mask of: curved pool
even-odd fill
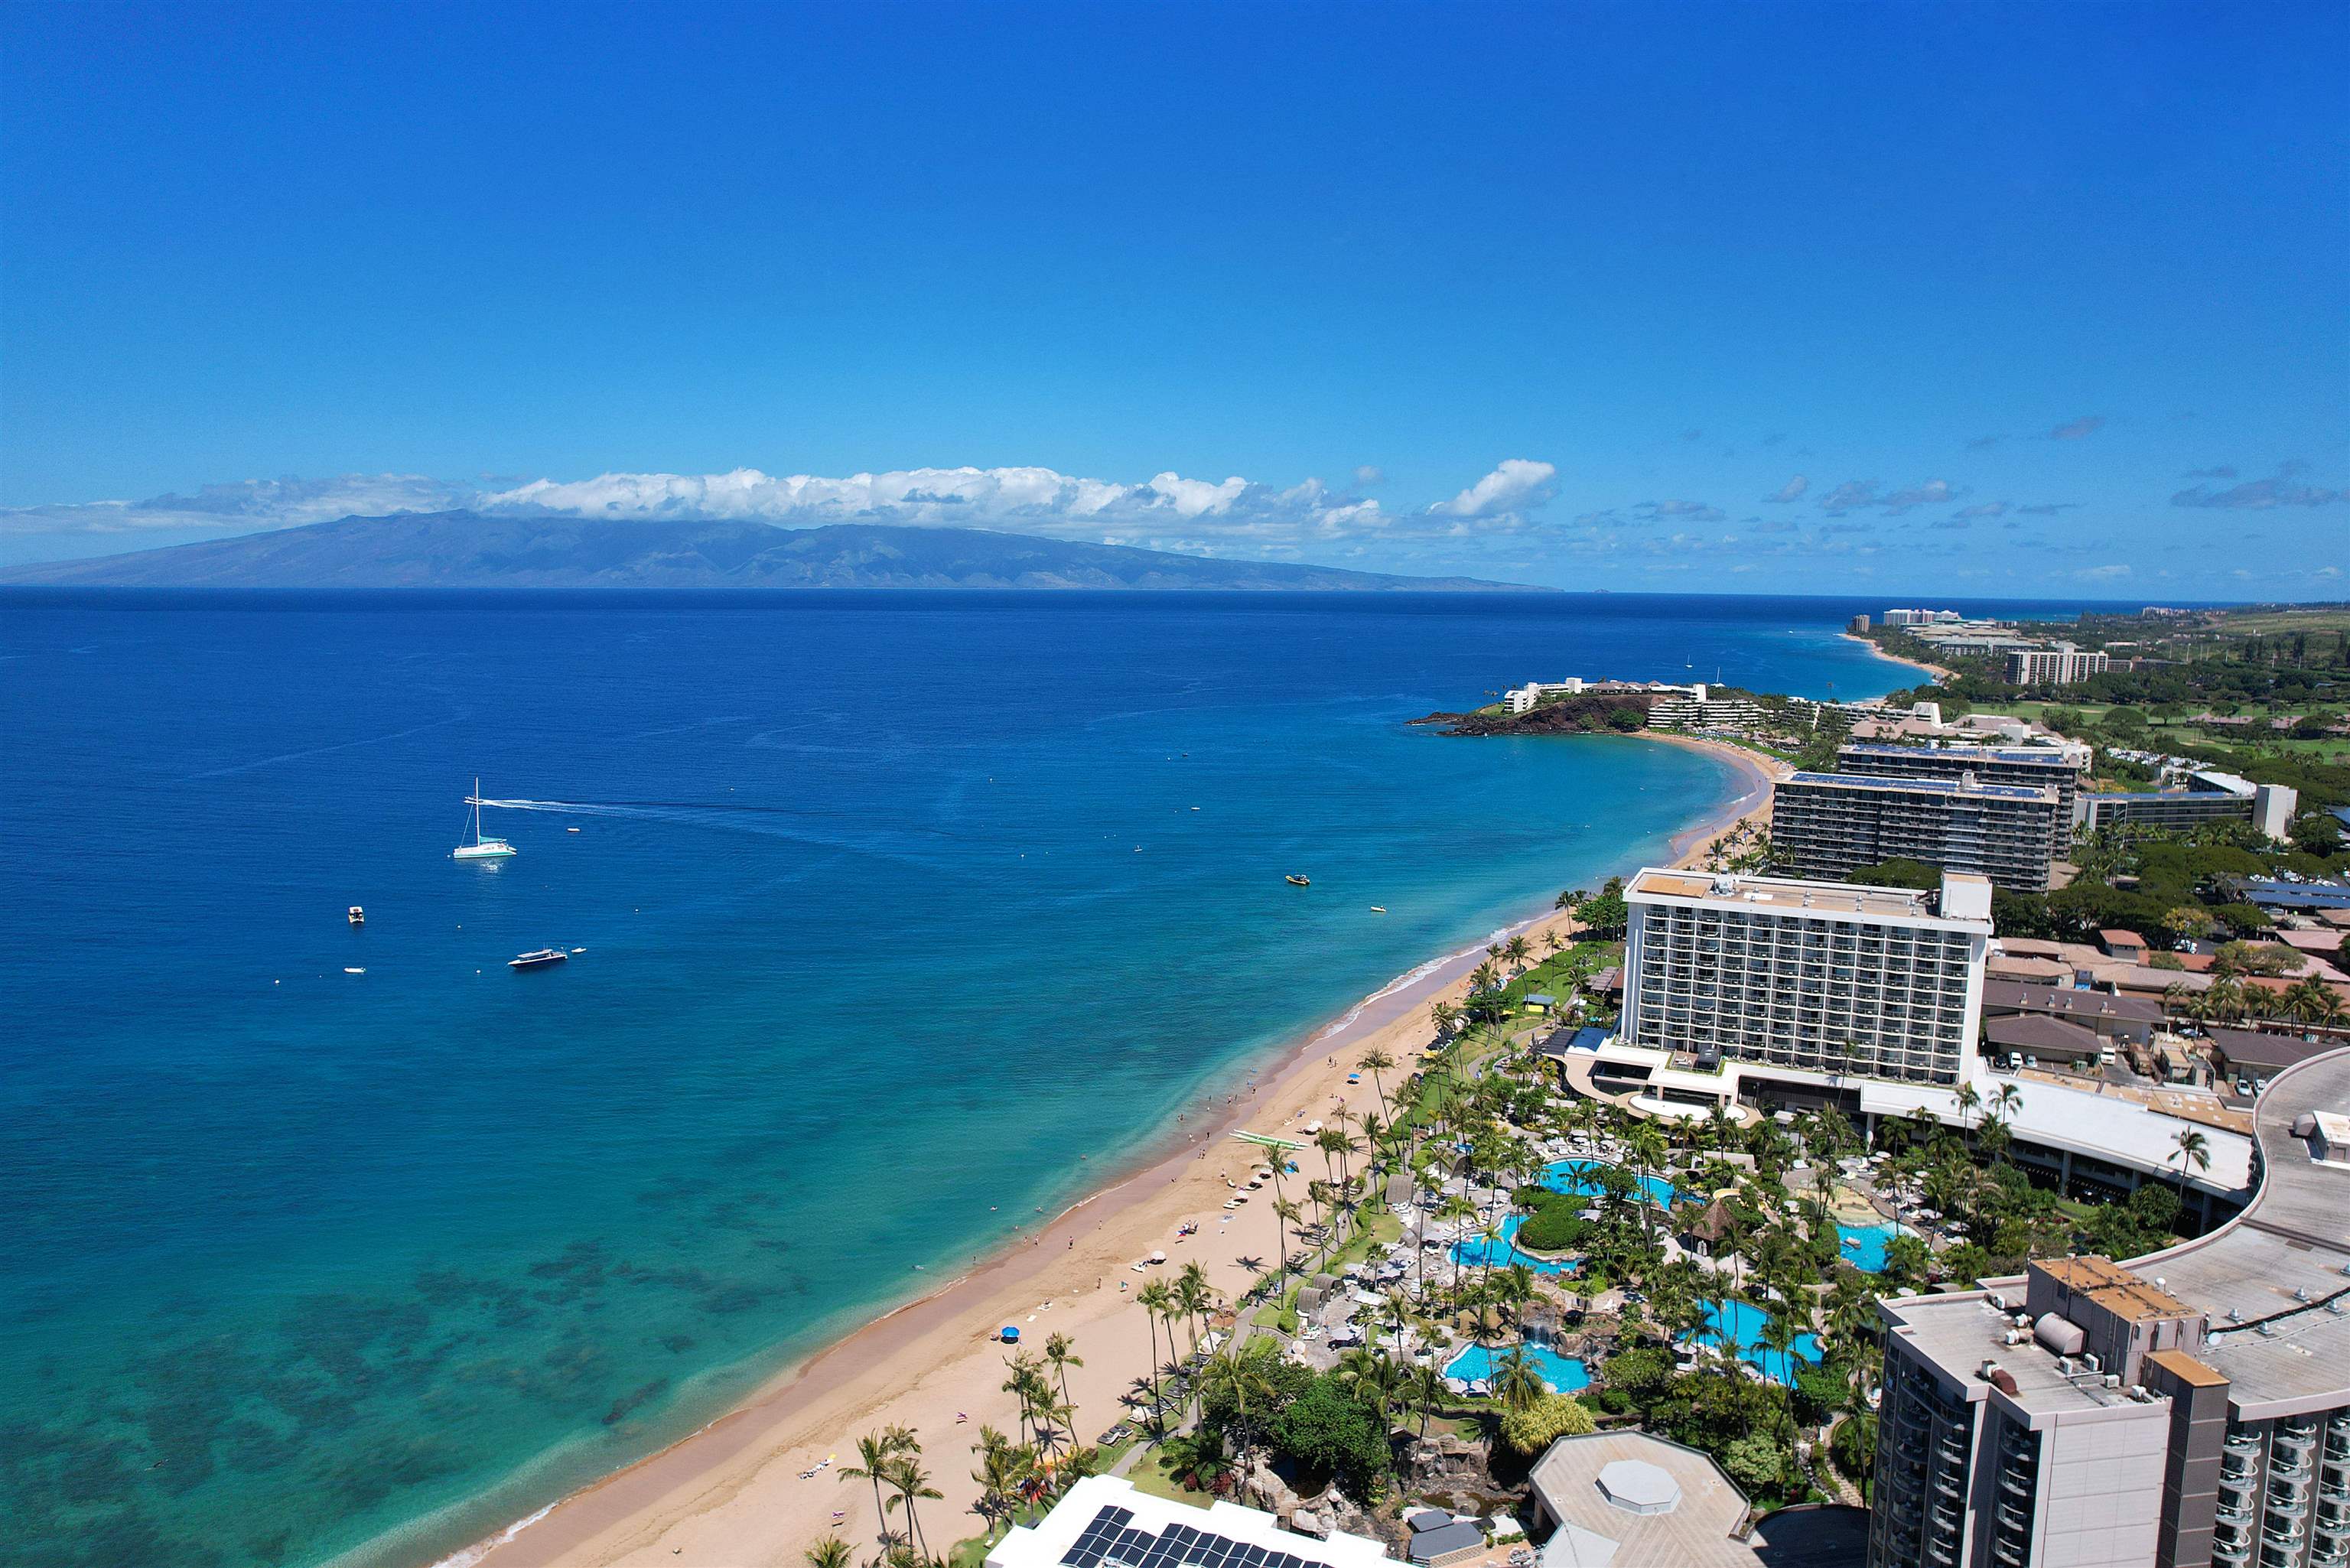
[[[1591,1380],[1583,1359],[1565,1356],[1546,1346],[1528,1343],[1521,1347],[1556,1393],[1574,1393],[1589,1386]],[[1467,1348],[1444,1367],[1444,1376],[1468,1381],[1492,1378],[1496,1364],[1508,1355],[1508,1350],[1498,1352],[1479,1344]]]
[[[1760,1338],[1767,1315],[1762,1310],[1741,1300],[1707,1303],[1707,1324],[1691,1337],[1694,1343],[1734,1347],[1736,1358],[1760,1370],[1767,1378],[1783,1385],[1791,1383],[1796,1361],[1816,1366],[1824,1359],[1816,1336],[1807,1333],[1797,1335],[1791,1354],[1762,1349]]]
[[[1479,1236],[1454,1242],[1450,1251],[1454,1262],[1466,1266],[1505,1268],[1519,1263],[1540,1274],[1557,1275],[1572,1272],[1577,1265],[1574,1260],[1547,1260],[1520,1249],[1513,1242],[1525,1216],[1513,1215],[1503,1220],[1498,1240]]]
[[[1546,1166],[1542,1185],[1554,1191],[1577,1196],[1594,1196],[1602,1190],[1597,1173],[1610,1163],[1581,1158],[1555,1161]],[[1659,1177],[1635,1177],[1635,1180],[1648,1190],[1650,1201],[1661,1207],[1669,1207],[1682,1197],[1676,1189]]]
[[[1911,1233],[1905,1227],[1890,1220],[1873,1226],[1853,1226],[1839,1224],[1840,1254],[1844,1262],[1866,1273],[1881,1273],[1886,1266],[1887,1246],[1896,1236]]]

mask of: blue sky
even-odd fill
[[[1191,549],[1620,588],[1904,589],[2148,597],[2341,597],[2350,555],[2350,11],[2299,5],[945,6],[14,6],[0,98],[0,560],[102,552],[406,505],[951,522]]]

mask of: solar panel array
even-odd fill
[[[1181,1523],[1171,1524],[1159,1535],[1133,1527],[1134,1512],[1119,1506],[1102,1507],[1061,1561],[1068,1568],[1321,1568],[1316,1561],[1263,1546],[1242,1542]]]

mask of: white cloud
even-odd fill
[[[2125,564],[2110,564],[2078,570],[2074,575],[2083,578],[2095,580],[2110,580],[2128,576],[2131,573],[2131,566]]]
[[[1764,502],[1777,504],[1796,502],[1809,489],[1810,482],[1806,476],[1798,474],[1794,476],[1776,493],[1762,498]]]
[[[636,519],[702,518],[806,526],[850,520],[962,526],[1194,551],[1237,542],[1265,550],[1341,536],[1380,535],[1393,520],[1374,500],[1332,491],[1317,479],[1280,489],[1236,476],[1212,483],[1165,471],[1139,483],[1066,475],[1043,467],[919,469],[837,477],[773,476],[749,467],[718,474],[607,473],[589,479],[471,486],[412,476],[351,476],[318,481],[276,480],[210,486],[191,497],[13,509],[0,513],[0,533],[59,535],[147,528],[242,534],[359,515],[468,509],[492,514]]]
[[[1429,509],[1431,514],[1466,519],[1514,517],[1551,499],[1556,493],[1556,467],[1550,462],[1511,458],[1501,462],[1496,469],[1447,502],[1435,504]]]
[[[167,494],[141,501],[111,501],[0,509],[0,534],[30,534],[214,530],[237,534],[328,521],[353,514],[369,515],[451,510],[464,507],[476,493],[470,487],[417,475],[353,474],[321,480],[254,480],[203,486],[194,495]]]

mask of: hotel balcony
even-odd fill
[[[2272,1519],[2263,1523],[2260,1539],[2264,1549],[2295,1550],[2306,1540],[2306,1532],[2297,1521],[2282,1522]]]
[[[2222,1532],[2215,1535],[2211,1551],[2216,1561],[2231,1563],[2241,1563],[2249,1562],[2252,1548],[2252,1542],[2248,1535],[2232,1535]]]

